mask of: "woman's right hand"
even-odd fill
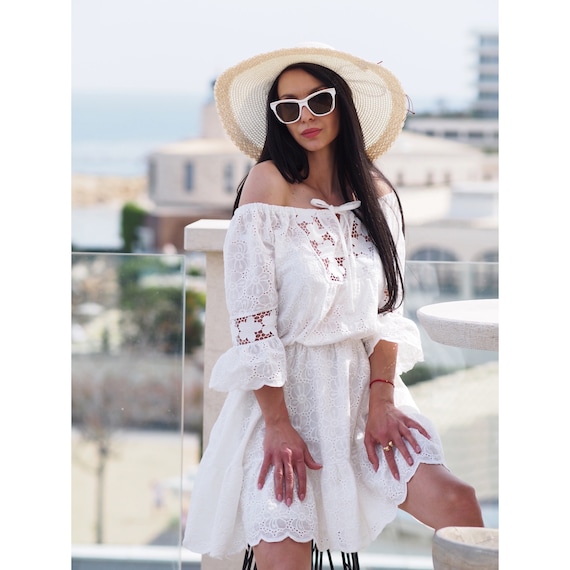
[[[306,495],[306,467],[317,470],[323,468],[312,457],[305,442],[288,420],[284,418],[283,420],[266,425],[264,441],[264,458],[258,478],[258,488],[261,489],[264,485],[270,468],[272,465],[276,499],[280,502],[284,500],[289,507],[292,503],[294,494],[295,475],[297,479],[297,490],[299,498],[302,502]]]

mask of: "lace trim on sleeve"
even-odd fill
[[[275,310],[264,311],[251,315],[240,317],[233,320],[233,329],[232,334],[237,345],[245,345],[270,338],[274,336],[275,318]]]
[[[269,209],[259,205],[248,205],[238,209],[230,224],[224,246],[224,266],[226,298],[233,346],[221,356],[213,367],[209,387],[220,391],[241,390],[255,390],[265,385],[283,386],[286,375],[285,351],[277,330],[277,293],[275,281],[275,267],[274,248],[275,230],[280,220],[272,216]]]

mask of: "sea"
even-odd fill
[[[199,136],[201,129],[201,111],[209,95],[186,93],[152,93],[138,92],[108,93],[82,92],[72,94],[71,117],[72,126],[71,141],[71,158],[72,174],[99,176],[128,177],[147,176],[147,156],[166,144]],[[118,251],[122,248],[120,204],[111,203],[71,208],[71,241],[76,251]]]
[[[76,174],[122,176],[128,177],[145,175],[147,170],[147,156],[165,144],[199,136],[201,125],[201,110],[209,95],[186,93],[106,93],[82,92],[72,94],[72,123],[71,156],[72,172]]]
[[[212,94],[127,92],[115,93],[77,92],[72,94],[72,173],[79,174],[121,176],[141,176],[147,173],[147,155],[165,144],[199,136],[201,129],[201,110]],[[415,113],[437,110],[439,103],[434,100],[414,100]],[[466,101],[447,102],[450,108],[462,109],[467,105]]]

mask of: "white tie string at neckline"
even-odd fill
[[[361,201],[353,201],[342,204],[338,206],[331,205],[321,199],[315,198],[310,200],[310,204],[314,206],[323,209],[328,209],[335,214],[350,211],[356,209],[361,205]]]

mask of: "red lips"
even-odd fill
[[[313,138],[317,136],[321,131],[321,129],[314,128],[310,128],[303,131],[302,131],[301,135],[304,137],[309,138]]]

